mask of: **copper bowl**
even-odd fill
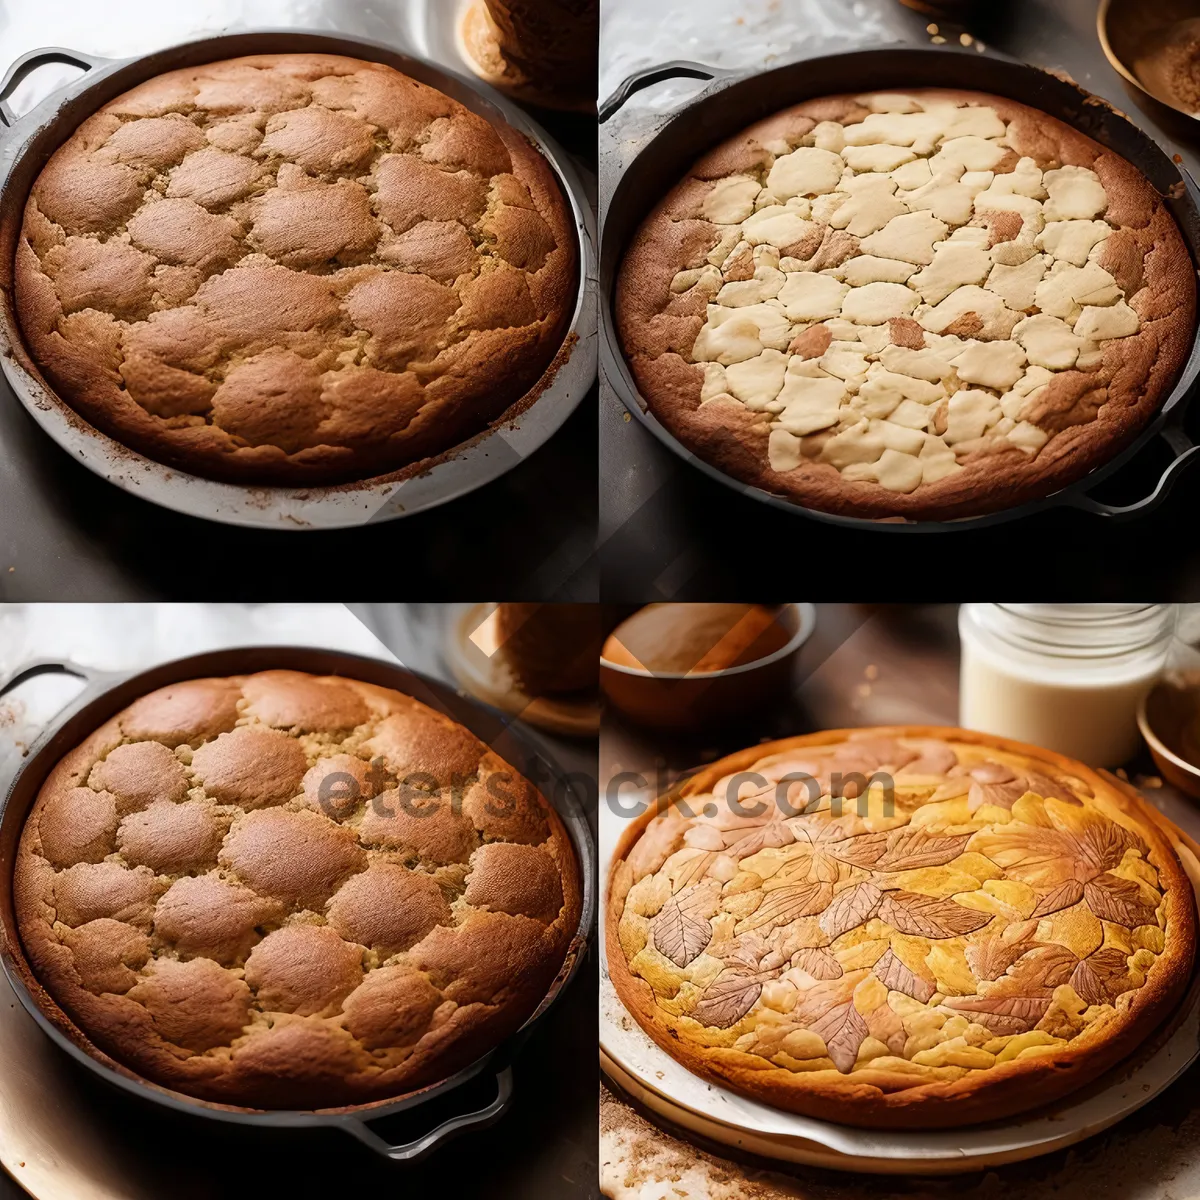
[[[656,671],[614,663],[601,656],[600,666],[601,689],[610,704],[639,726],[670,731],[691,731],[751,715],[764,704],[786,693],[791,685],[796,658],[815,625],[815,610],[811,604],[785,604],[776,618],[790,634],[789,641],[773,653],[747,663],[720,670],[698,673]]]
[[[1194,36],[1200,33],[1200,0],[1158,0],[1153,5],[1142,0],[1101,0],[1097,13],[1097,31],[1101,47],[1109,62],[1122,78],[1126,88],[1139,106],[1171,132],[1184,139],[1194,139],[1200,129],[1200,123],[1173,90],[1165,72],[1155,69],[1147,60],[1153,51],[1180,37],[1186,24]]]
[[[1200,798],[1200,671],[1170,672],[1144,696],[1139,706],[1137,717],[1139,727],[1158,769],[1171,784],[1193,797]]]

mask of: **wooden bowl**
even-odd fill
[[[601,688],[609,703],[639,726],[682,733],[741,718],[789,691],[795,662],[801,648],[815,626],[815,610],[811,604],[785,604],[777,618],[791,634],[786,644],[767,656],[735,667],[700,673],[668,672],[618,664],[601,657]]]

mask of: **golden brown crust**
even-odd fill
[[[471,1062],[519,1027],[539,1004],[561,966],[578,924],[581,902],[579,868],[565,827],[536,789],[461,726],[401,693],[345,679],[279,671],[226,679],[186,681],[147,695],[107,722],[54,768],[25,822],[13,877],[17,921],[41,1005],[60,1025],[65,1012],[85,1048],[161,1085],[213,1102],[259,1108],[324,1108],[378,1101],[430,1085]]]
[[[686,819],[674,807],[655,807],[634,821],[619,841],[609,875],[606,908],[606,950],[609,973],[624,1004],[656,1042],[691,1070],[780,1108],[854,1125],[915,1128],[948,1127],[1003,1118],[1052,1101],[1099,1076],[1129,1055],[1167,1020],[1190,981],[1194,957],[1196,923],[1194,890],[1169,841],[1143,802],[1114,787],[1104,776],[1060,755],[990,736],[952,729],[911,726],[831,731],[763,744],[724,758],[689,778],[672,796],[689,804],[689,812],[703,812],[705,805],[715,801],[714,786],[737,773],[791,761],[794,769],[809,772],[800,764],[821,746],[859,755],[882,752],[899,754],[895,739],[901,739],[905,753],[948,746],[965,768],[997,763],[1033,774],[1021,787],[1033,784],[1072,798],[1079,811],[1106,818],[1097,827],[1116,831],[1124,849],[1138,843],[1145,849],[1133,854],[1151,866],[1161,898],[1156,920],[1164,943],[1158,954],[1145,953],[1139,967],[1141,984],[1132,978],[1131,958],[1115,965],[1123,988],[1101,1004],[1080,1000],[1073,987],[1094,988],[1097,971],[1114,955],[1108,946],[1129,938],[1114,923],[1091,920],[1104,929],[1103,949],[1083,948],[1103,956],[1087,968],[1063,943],[1077,944],[1078,926],[1030,929],[1030,921],[995,915],[979,926],[971,918],[1004,911],[986,896],[973,908],[954,905],[948,919],[962,919],[968,937],[977,932],[996,941],[974,946],[972,956],[988,953],[999,956],[991,966],[983,967],[979,957],[962,960],[980,974],[973,984],[983,996],[971,996],[969,986],[948,987],[934,971],[915,961],[917,972],[910,971],[912,937],[900,937],[908,965],[895,955],[896,929],[890,925],[892,944],[869,972],[853,970],[866,964],[855,957],[857,945],[865,943],[873,956],[877,947],[866,938],[890,935],[869,916],[832,938],[800,926],[826,917],[801,918],[792,926],[783,921],[758,927],[774,939],[792,937],[795,942],[825,943],[825,949],[798,952],[791,962],[803,961],[815,972],[806,987],[830,988],[819,979],[849,980],[856,992],[817,1006],[822,1011],[803,1014],[804,990],[800,991],[792,1017],[769,1013],[765,1043],[778,1049],[789,1028],[799,1028],[799,1041],[813,1041],[812,1026],[838,1009],[839,1001],[861,1005],[864,983],[875,990],[886,979],[887,1006],[893,1017],[869,1009],[857,1040],[835,1024],[823,1029],[833,1038],[849,1038],[849,1045],[810,1049],[780,1056],[759,1051],[756,1015],[768,1006],[755,1000],[733,1021],[718,1018],[731,1033],[686,1013],[715,1013],[711,998],[708,1009],[697,1008],[697,989],[670,997],[671,987],[680,985],[670,961],[661,957],[658,990],[640,973],[644,969],[655,978],[654,956],[659,954],[655,937],[631,892],[640,883],[644,891],[668,876],[674,881],[663,895],[678,896],[681,870],[686,885],[704,877],[699,865],[676,862],[673,867],[664,866],[683,845],[688,828],[705,823]],[[999,1004],[1000,1024],[983,1027],[979,1037],[966,1035],[961,1066],[954,1066],[953,1046],[938,1052],[936,1021],[968,1014],[980,1020],[980,1011],[989,1011],[989,1001],[1023,991],[1037,1001],[1032,1015]],[[853,826],[859,833],[898,828],[907,833],[909,816],[928,801],[916,798],[934,782],[934,775],[920,776],[931,764],[927,756],[917,775],[905,780],[886,761],[880,768],[896,778],[896,809],[904,821],[880,820],[882,810],[868,803],[868,819]],[[988,848],[978,833],[990,827],[977,819],[947,826],[939,818],[921,827],[938,835],[953,827],[955,837],[971,836],[972,855]],[[954,971],[953,956],[962,957],[960,946],[942,930],[928,945],[950,947],[949,953],[934,966],[948,976]],[[835,871],[837,894],[877,876],[843,865]],[[1041,921],[1053,916],[1063,896],[1046,900],[1047,887],[1038,887]],[[1017,810],[1025,818],[1037,808],[1045,815],[1048,802],[1059,818],[1067,808],[1060,799],[1040,800],[1036,806]],[[863,1043],[882,1035],[899,1039],[858,1061]],[[1006,1062],[995,1058],[1015,1036],[1023,1036],[1033,1049],[1024,1047]],[[997,790],[997,806],[1032,805],[1033,801]],[[765,979],[778,979],[788,960],[783,958],[778,970],[761,970],[773,961],[762,956],[756,965]],[[726,969],[744,970],[745,946],[726,959]],[[789,845],[787,836],[761,839],[765,847]],[[906,1020],[916,1018],[911,1027],[894,1021],[897,1003]],[[981,1045],[980,1038],[1003,1028],[1010,1032]],[[899,885],[894,878],[881,881],[883,895]],[[704,940],[699,929],[683,959]],[[650,957],[631,969],[632,952]],[[860,1024],[846,1009],[846,1027]],[[991,813],[986,799],[974,812]],[[1012,957],[1000,951],[1011,944],[1017,952]],[[1001,936],[1011,931],[1015,939],[1002,943]],[[1052,973],[1038,985],[1034,975]],[[922,1005],[936,1017],[921,1016]],[[827,1058],[841,1059],[837,1070]],[[741,868],[732,888],[747,871]],[[699,998],[714,981],[708,978]],[[770,1032],[772,1022],[778,1022],[776,1035]],[[1082,874],[1096,876],[1090,865]],[[972,1046],[977,1061],[970,1067]],[[644,906],[648,913],[659,901]],[[729,813],[717,817],[718,827]],[[1102,853],[1096,862],[1110,861]]]
[[[778,154],[811,141],[818,121],[860,122],[868,113],[856,95],[831,96],[797,105],[750,127],[704,156],[646,218],[624,258],[614,297],[618,328],[635,379],[652,412],[681,442],[705,461],[737,479],[823,511],[856,517],[956,518],[1004,509],[1048,494],[1080,478],[1129,443],[1160,406],[1185,361],[1195,326],[1195,275],[1180,232],[1154,188],[1131,164],[1065,124],[1016,102],[980,93],[920,88],[905,96],[990,106],[1008,125],[1009,160],[996,164],[996,174],[1012,170],[1022,154],[1044,167],[1073,166],[1094,170],[1109,197],[1103,217],[1114,229],[1099,264],[1112,273],[1141,322],[1137,333],[1103,344],[1085,370],[1063,372],[1030,419],[1051,436],[1033,454],[999,438],[958,455],[959,470],[898,490],[867,478],[844,478],[838,467],[809,457],[790,467],[769,461],[770,413],[747,408],[728,394],[701,402],[706,374],[691,352],[706,321],[707,297],[699,286],[671,290],[680,272],[701,272],[725,231],[701,212],[717,182],[737,173],[764,182]],[[782,253],[810,259],[809,271],[833,269],[858,251],[857,239],[827,227],[824,244],[784,247]],[[1010,212],[990,212],[972,220],[989,228],[991,245],[1014,238]],[[943,331],[969,338],[980,330],[969,314]],[[907,347],[912,328],[891,329],[891,343]],[[735,263],[726,280],[750,277],[747,264]],[[806,358],[810,354],[803,344],[790,351]]]
[[[575,236],[568,207],[547,161],[511,126],[490,124],[448,97],[381,64],[325,55],[266,55],[183,69],[153,79],[104,106],[57,151],[33,186],[15,259],[15,307],[32,359],[61,397],[97,428],[149,457],[200,475],[246,483],[337,483],[387,472],[439,454],[483,430],[538,382],[565,336],[577,270]]]

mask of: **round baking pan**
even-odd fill
[[[833,93],[926,87],[966,88],[1007,97],[1054,116],[1129,160],[1161,192],[1184,237],[1194,264],[1200,263],[1200,187],[1152,139],[1108,103],[1048,71],[992,53],[933,46],[892,46],[854,50],[793,61],[768,71],[748,75],[679,60],[629,76],[600,108],[601,123],[611,120],[633,93],[667,79],[694,78],[708,81],[696,95],[665,116],[624,171],[603,212],[600,255],[601,361],[605,377],[630,413],[672,451],[715,480],[766,504],[835,525],[854,528],[930,532],[992,525],[1066,505],[1111,518],[1129,518],[1155,509],[1198,450],[1183,427],[1186,403],[1200,371],[1200,336],[1194,335],[1189,357],[1153,419],[1132,442],[1078,481],[1047,496],[1000,511],[952,520],[873,519],[838,515],[803,506],[787,498],[741,482],[696,456],[653,415],[639,392],[622,349],[613,314],[614,287],[625,251],[651,206],[670,190],[703,152],[755,122],[803,100]],[[1088,492],[1132,460],[1155,438],[1163,438],[1173,457],[1150,492],[1135,503],[1116,507],[1091,496]]]
[[[492,1124],[512,1102],[511,1061],[532,1030],[574,975],[584,956],[595,911],[596,858],[590,830],[576,786],[547,756],[540,744],[505,716],[459,694],[451,686],[384,661],[338,651],[293,647],[248,647],[204,653],[129,674],[100,673],[62,660],[38,660],[24,665],[0,683],[0,697],[30,676],[49,672],[74,674],[88,681],[81,694],[51,721],[8,777],[0,779],[5,798],[0,820],[0,963],[17,998],[45,1033],[74,1059],[111,1084],[146,1101],[198,1116],[257,1127],[328,1127],[341,1129],[390,1159],[405,1161],[421,1158],[446,1139],[470,1127]],[[344,676],[402,691],[459,722],[530,778],[552,804],[567,828],[583,880],[580,923],[556,978],[537,1009],[517,1032],[450,1078],[397,1098],[349,1107],[316,1111],[248,1109],[201,1100],[148,1081],[99,1051],[41,987],[25,959],[15,919],[11,877],[22,826],[42,784],[58,761],[102,724],[141,695],[174,682],[198,677],[243,674],[278,668]],[[389,1132],[408,1123],[418,1131],[395,1142],[371,1125],[386,1118]],[[428,1112],[436,1107],[437,1123],[429,1129]],[[487,1090],[486,1102],[479,1106],[479,1091]],[[480,1088],[490,1075],[493,1088]]]
[[[0,141],[0,368],[16,396],[37,422],[67,453],[107,481],[168,509],[229,524],[291,530],[342,528],[393,519],[440,505],[496,479],[542,446],[566,420],[596,378],[594,220],[583,182],[565,152],[524,111],[484,83],[384,44],[334,33],[263,30],[204,38],[131,59],[109,60],[57,46],[35,50],[14,61],[0,85],[0,123],[8,127]],[[332,487],[262,487],[227,484],[190,475],[144,457],[96,430],[56,395],[25,351],[13,309],[12,264],[28,193],[48,158],[89,116],[118,95],[163,72],[229,58],[266,53],[328,53],[384,63],[448,95],[489,121],[504,121],[529,139],[557,174],[577,233],[577,284],[568,332],[555,358],[536,385],[483,432],[436,457],[387,475]],[[84,75],[17,119],[7,99],[30,72],[49,62],[83,67]]]
[[[1200,961],[1196,961],[1189,990],[1169,1018],[1129,1058],[1092,1083],[1043,1108],[1002,1121],[959,1128],[924,1130],[857,1128],[785,1112],[698,1077],[660,1048],[626,1011],[605,969],[601,973],[600,1060],[602,1069],[623,1092],[678,1127],[718,1143],[768,1158],[850,1172],[905,1175],[957,1174],[1029,1159],[1074,1145],[1114,1125],[1160,1094],[1200,1057]],[[1147,804],[1145,810],[1171,841],[1196,892],[1200,896],[1200,845]],[[1136,790],[1110,773],[1100,772],[1116,787],[1137,797]],[[614,850],[621,839],[607,839],[601,831],[602,844]],[[603,905],[599,941],[604,944]],[[611,866],[611,854],[606,854],[606,878]]]

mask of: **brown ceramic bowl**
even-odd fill
[[[704,728],[749,714],[789,690],[796,657],[815,626],[815,610],[811,604],[786,604],[776,618],[790,634],[788,641],[773,653],[747,663],[720,670],[698,673],[657,671],[615,663],[601,657],[600,685],[608,702],[638,726],[680,732]]]
[[[1200,799],[1200,671],[1172,672],[1150,690],[1139,705],[1138,724],[1156,765],[1164,777],[1172,784],[1188,794]]]
[[[1152,50],[1178,38],[1182,29],[1196,28],[1200,18],[1200,0],[1157,0],[1152,4],[1144,0],[1100,0],[1097,12],[1097,31],[1101,47],[1109,62],[1122,78],[1125,87],[1137,104],[1176,137],[1194,140],[1200,124],[1172,89],[1170,79],[1161,71],[1149,66]]]

